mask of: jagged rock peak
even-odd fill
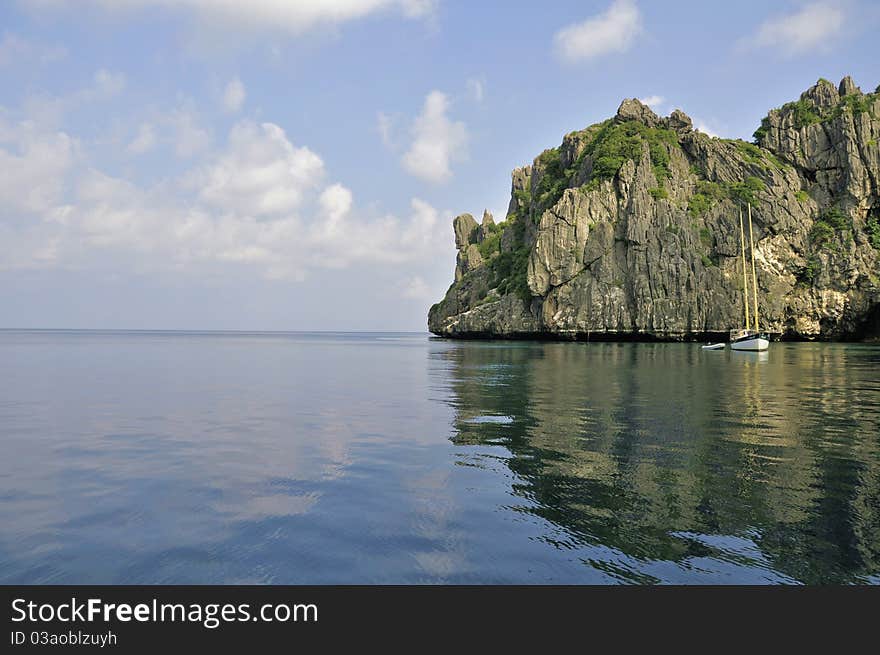
[[[693,130],[693,125],[692,120],[689,116],[679,109],[675,109],[665,121],[669,128],[679,133],[685,133]]]
[[[479,226],[473,216],[468,213],[464,213],[455,217],[453,221],[453,227],[455,235],[455,244],[458,251],[466,248],[469,244],[473,243]]]
[[[635,120],[644,124],[649,127],[665,127],[681,134],[693,131],[693,124],[691,118],[679,109],[674,110],[668,118],[661,118],[646,105],[636,98],[624,99],[617,111],[616,118],[617,122],[623,122]]]
[[[617,110],[616,118],[618,122],[623,122],[631,120],[636,120],[643,123],[649,127],[656,127],[660,121],[659,117],[647,106],[634,97],[629,99],[624,99]]]
[[[492,214],[488,209],[484,209],[481,225],[484,229],[485,228],[490,225],[494,225],[494,218]]]
[[[845,76],[841,81],[838,88],[838,92],[841,97],[854,94],[861,95],[862,93],[858,86],[857,87],[851,76]]]
[[[811,87],[801,95],[801,100],[810,99],[818,108],[831,108],[837,106],[840,100],[840,94],[837,89],[831,82],[824,78],[820,78],[815,85]]]

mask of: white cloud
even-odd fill
[[[657,95],[653,95],[638,99],[643,104],[653,109],[657,109],[664,103],[665,99],[664,97]]]
[[[302,260],[308,267],[343,268],[355,262],[368,262],[386,266],[430,260],[434,252],[448,246],[449,240],[438,219],[438,212],[429,204],[417,198],[411,199],[409,217],[406,221],[392,215],[386,215],[370,220],[366,220],[354,212],[350,192],[339,184],[326,189],[321,195],[319,217],[300,238],[303,242],[310,245],[308,254],[303,255]]]
[[[66,49],[60,46],[50,46],[27,39],[11,33],[5,33],[0,41],[0,68],[17,64],[25,68],[31,67],[35,64],[49,64],[64,59],[67,55]]]
[[[212,25],[239,30],[245,27],[298,34],[319,26],[340,24],[383,12],[396,12],[408,18],[421,18],[432,15],[435,4],[432,0],[305,0],[191,0],[22,0],[35,10],[67,8],[79,10],[86,4],[103,11],[119,13],[125,11],[158,8],[174,11],[188,11],[198,20]]]
[[[476,104],[480,105],[484,102],[485,96],[485,86],[482,80],[475,78],[471,78],[467,80],[466,85],[468,92],[471,97]]]
[[[270,278],[301,280],[314,270],[345,267],[368,262],[385,267],[430,261],[433,253],[448,248],[449,240],[434,208],[420,199],[412,199],[408,216],[370,216],[357,209],[351,191],[339,182],[325,185],[323,160],[308,148],[294,146],[280,126],[243,120],[232,127],[224,147],[188,172],[150,188],[88,166],[75,139],[61,132],[44,132],[30,122],[10,123],[0,112],[0,166],[9,173],[0,182],[0,269],[41,268],[151,272],[172,271],[178,274],[246,270]]]
[[[46,213],[60,204],[65,184],[65,177],[78,157],[78,143],[64,132],[41,132],[32,121],[24,121],[16,125],[7,123],[0,118],[0,170],[4,171],[0,178],[0,204],[11,217],[19,218],[22,213]]]
[[[416,252],[422,252],[431,248],[434,244],[434,238],[436,234],[436,229],[439,225],[438,211],[428,203],[414,197],[411,202],[412,219],[407,227],[401,234],[401,245]]]
[[[437,0],[399,0],[399,4],[404,15],[410,18],[421,18],[431,16],[435,11]]]
[[[435,90],[427,95],[421,114],[415,119],[412,129],[413,140],[402,161],[406,170],[413,175],[430,182],[438,183],[448,180],[452,174],[450,163],[466,158],[468,138],[467,130],[464,123],[451,121],[448,117],[449,101],[445,94]]]
[[[817,2],[806,5],[794,13],[770,18],[762,23],[755,34],[742,40],[741,45],[748,47],[767,48],[778,48],[787,55],[792,55],[817,50],[827,51],[830,42],[842,33],[846,17],[843,9],[834,3],[824,2]]]
[[[200,196],[207,204],[222,210],[231,210],[257,216],[290,212],[301,204],[304,194],[318,185],[324,173],[323,161],[306,147],[297,148],[290,143],[281,127],[270,123],[259,124],[244,120],[232,128],[226,150],[218,159],[195,176],[196,183],[201,187]]]
[[[240,79],[236,77],[227,84],[224,90],[223,97],[223,104],[226,111],[232,113],[240,111],[246,98],[246,92],[243,84]]]
[[[196,110],[193,101],[184,101],[177,107],[163,112],[153,111],[148,115],[148,119],[138,126],[135,135],[124,147],[129,154],[139,155],[148,152],[159,146],[170,146],[176,156],[182,159],[191,159],[207,151],[213,143],[213,137],[208,128],[203,125],[204,119]]]
[[[350,190],[338,183],[325,188],[319,198],[320,213],[325,219],[319,224],[318,234],[329,239],[335,239],[339,237],[344,221],[350,214],[353,204],[353,196]]]
[[[174,146],[176,155],[181,158],[190,158],[206,150],[212,144],[212,137],[209,131],[201,125],[193,109],[188,106],[172,111],[164,120],[174,133]]]
[[[155,147],[157,140],[155,129],[153,125],[149,123],[142,123],[139,127],[136,135],[132,141],[127,145],[126,149],[129,153],[136,154],[142,154],[151,150]]]
[[[558,56],[567,62],[576,62],[590,59],[611,53],[624,52],[629,49],[642,30],[642,19],[640,11],[633,0],[615,0],[607,10],[582,22],[567,26],[558,31],[554,37],[554,45]]]
[[[99,69],[92,76],[90,81],[87,85],[65,94],[54,95],[41,90],[27,91],[22,102],[22,114],[32,121],[45,127],[49,125],[60,125],[64,116],[75,110],[109,100],[124,90],[126,85],[126,76],[122,73]]]
[[[695,129],[709,136],[714,138],[719,136],[705,121],[698,119],[694,119],[694,125]]]

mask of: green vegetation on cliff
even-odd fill
[[[766,185],[760,178],[753,176],[747,176],[743,182],[729,184],[725,185],[727,191],[728,197],[732,200],[743,203],[757,204],[757,199],[755,194],[766,189]]]
[[[514,192],[514,194],[518,202],[526,207],[528,207],[531,203],[531,195],[529,189],[519,189]]]
[[[779,108],[771,111],[785,113],[792,116],[793,127],[798,130],[811,125],[822,123],[838,118],[848,112],[854,115],[867,113],[874,117],[873,106],[875,102],[880,96],[880,91],[866,94],[854,93],[843,95],[834,107],[820,107],[809,97],[803,96],[797,100],[786,103]],[[755,143],[761,143],[770,128],[770,118],[769,114],[762,119],[760,127],[754,132],[753,137]],[[819,83],[831,84],[828,81],[820,78]]]
[[[601,124],[601,129],[580,155],[578,166],[586,156],[591,156],[593,164],[590,181],[610,179],[614,177],[626,161],[640,159],[642,152],[642,144],[647,143],[656,178],[660,184],[670,177],[669,162],[669,147],[679,147],[677,136],[673,130],[662,128],[653,128],[634,120],[623,122],[608,120]]]
[[[785,164],[769,151],[761,148],[754,144],[738,139],[723,139],[722,141],[733,144],[748,163],[754,164],[766,171],[772,166],[779,170],[783,170]]]
[[[880,217],[873,215],[869,215],[866,221],[866,229],[871,245],[876,249],[880,250]]]
[[[664,199],[668,199],[669,197],[667,190],[663,187],[655,187],[648,190],[650,195],[656,200]]]
[[[695,218],[704,214],[715,204],[728,196],[725,190],[720,183],[704,180],[698,180],[696,187],[696,192],[691,197],[688,202],[688,210],[691,216]]]
[[[836,118],[848,111],[855,115],[863,113],[869,113],[873,118],[873,107],[874,101],[878,98],[877,94],[869,94],[865,95],[847,95],[842,98],[840,103],[830,112],[829,119]]]
[[[568,182],[575,171],[571,170],[564,170],[562,165],[560,148],[546,149],[536,160],[536,165],[542,172],[538,186],[535,192],[539,207],[544,208],[552,206],[557,203],[564,191],[568,186]]]
[[[501,235],[506,227],[506,222],[498,224],[490,223],[481,227],[482,239],[477,246],[482,258],[486,260],[500,252]]]
[[[799,272],[797,275],[797,282],[804,286],[811,286],[815,284],[822,269],[822,265],[821,261],[817,255],[813,254],[807,257],[805,265]]]
[[[525,222],[521,216],[512,213],[506,222],[502,224],[506,230],[511,230],[515,246],[513,250],[502,252],[489,261],[489,268],[491,272],[490,286],[497,289],[499,295],[514,293],[525,303],[529,302],[532,296],[527,283],[527,272],[529,252],[529,248],[525,243]]]
[[[810,99],[800,99],[799,100],[790,102],[783,105],[782,110],[791,112],[793,116],[793,121],[795,129],[800,129],[809,125],[821,122],[822,118],[820,111]]]
[[[696,191],[688,201],[688,211],[692,217],[696,218],[703,215],[717,203],[725,199],[729,199],[742,204],[748,203],[757,204],[757,198],[755,194],[766,189],[766,185],[759,177],[749,176],[743,182],[729,183],[721,183],[705,180],[698,180],[696,187]]]
[[[655,176],[662,188],[664,181],[670,177],[669,162],[669,147],[680,147],[674,130],[662,128],[651,128],[638,121],[632,120],[621,122],[610,119],[568,136],[583,139],[588,142],[570,168],[563,168],[561,147],[547,149],[535,159],[535,168],[540,172],[537,186],[529,196],[521,192],[517,197],[524,204],[534,199],[537,210],[532,218],[539,221],[541,211],[556,204],[570,185],[575,174],[583,168],[585,160],[589,157],[592,163],[590,176],[585,185],[586,190],[596,189],[601,181],[612,179],[627,160],[639,160],[642,153],[642,144],[647,143]],[[665,197],[658,191],[656,197]]]
[[[831,207],[816,220],[809,234],[810,240],[816,247],[830,247],[834,249],[833,243],[836,235],[851,230],[852,226],[851,220],[838,207]]]

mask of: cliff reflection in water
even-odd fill
[[[555,548],[577,551],[585,564],[625,582],[689,581],[684,569],[719,573],[736,568],[736,582],[761,581],[819,583],[877,582],[880,571],[880,385],[877,380],[880,350],[858,346],[774,344],[771,354],[706,352],[687,344],[463,343],[434,354],[448,366],[451,401],[456,411],[457,464],[480,465],[481,459],[502,457],[513,478],[512,491],[520,500],[514,509],[551,522],[544,539]]]

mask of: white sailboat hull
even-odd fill
[[[766,351],[769,347],[769,341],[763,337],[756,337],[739,340],[731,343],[730,346],[732,350],[745,351]]]

